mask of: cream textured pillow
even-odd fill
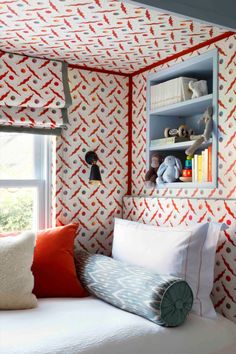
[[[34,285],[34,278],[31,269],[33,259],[35,240],[35,234],[32,232],[25,232],[17,236],[0,237],[0,310],[9,310],[33,308],[37,306],[37,298],[31,293]]]

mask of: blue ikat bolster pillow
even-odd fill
[[[192,307],[193,301],[193,294],[191,289],[187,282],[179,278],[169,275],[160,275],[150,272],[143,268],[123,263],[106,256],[95,254],[93,255],[83,251],[79,251],[76,264],[78,276],[83,286],[87,289],[89,293],[108,303],[113,305],[121,309],[143,317],[161,326],[173,327],[181,325],[185,320]]]

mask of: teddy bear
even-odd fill
[[[155,186],[155,184],[157,176],[157,172],[160,165],[163,161],[163,160],[162,156],[157,153],[154,153],[151,157],[151,164],[150,168],[147,172],[145,176],[145,186],[149,188]]]
[[[163,163],[160,166],[158,170],[156,182],[157,184],[170,183],[177,181],[182,173],[182,165],[180,160],[174,156],[170,155],[165,158]]]

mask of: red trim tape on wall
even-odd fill
[[[128,91],[128,183],[127,194],[130,195],[131,195],[132,178],[132,96],[133,84],[133,80],[131,76],[129,76]]]
[[[116,71],[110,70],[102,69],[91,67],[81,66],[74,64],[69,64],[67,65],[71,68],[77,69],[90,71],[110,74],[113,75],[115,75],[128,77],[132,74],[128,74]]]

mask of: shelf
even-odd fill
[[[170,150],[179,151],[184,150],[191,146],[194,142],[195,141],[185,141],[183,142],[175,143],[173,144],[157,145],[154,147],[150,147],[149,150],[152,151],[166,151]],[[207,147],[212,144],[212,139],[209,140],[209,141],[201,145],[201,146],[199,150],[205,149]],[[188,183],[186,182],[185,182],[183,183]]]
[[[189,189],[190,188],[200,188],[198,189],[205,188],[210,188],[214,187],[214,183],[212,182],[204,182],[200,183],[192,182],[174,182],[172,183],[167,183],[161,184],[156,187],[158,189],[164,189],[168,188],[172,189],[179,188],[177,189],[185,188]]]
[[[198,98],[192,99],[174,104],[169,106],[160,107],[160,108],[150,112],[150,116],[178,116],[185,117],[192,116],[194,115],[203,113],[209,106],[212,106],[212,103],[213,95],[211,94],[204,96]]]
[[[196,154],[200,153],[210,145],[212,146],[212,182],[185,182],[179,181],[171,183],[166,183],[155,188],[162,190],[168,189],[183,190],[198,188],[200,190],[217,188],[218,156],[218,132],[217,128],[218,122],[218,50],[214,49],[198,56],[195,56],[180,63],[166,68],[162,70],[148,75],[147,84],[147,128],[146,151],[146,171],[150,168],[152,156],[154,152],[160,153],[164,157],[169,155],[173,155],[180,159],[183,164],[186,159],[185,151],[193,145],[195,141],[192,140],[167,144],[163,139],[160,143],[158,140],[164,138],[164,133],[166,128],[173,129],[178,129],[181,125],[185,125],[194,132],[195,135],[201,135],[205,128],[204,122],[199,120],[208,107],[212,107],[213,130],[212,137],[208,142],[201,145]],[[154,109],[150,109],[152,86],[163,83],[179,77],[183,77],[194,78],[198,80],[206,80],[209,94],[196,98],[161,107],[157,105]],[[156,140],[156,144],[152,146],[150,142]]]

